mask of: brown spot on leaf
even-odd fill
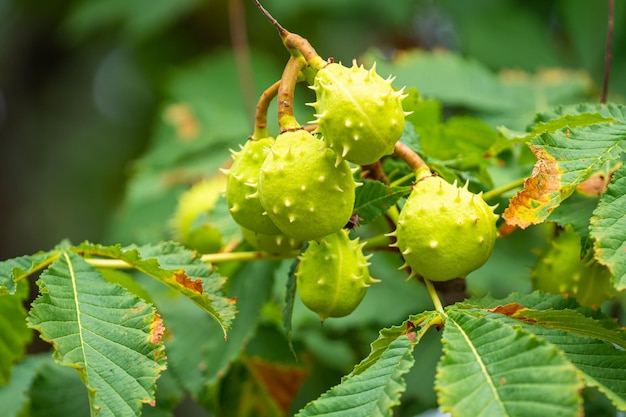
[[[204,293],[202,282],[200,278],[193,280],[186,274],[184,270],[174,272],[174,277],[176,282],[182,286],[200,294]]]
[[[503,217],[509,225],[525,228],[531,225],[541,223],[560,202],[560,173],[555,158],[547,154],[543,148],[530,145],[532,151],[537,158],[532,174],[524,183],[524,188],[520,191],[510,200],[510,204],[504,212]]]
[[[150,326],[150,341],[155,345],[159,344],[165,331],[165,328],[162,321],[161,316],[156,312],[154,318]]]

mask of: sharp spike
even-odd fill
[[[401,252],[403,253],[401,254],[405,255],[409,255],[411,252],[412,254],[412,252],[411,248],[407,248]]]
[[[294,223],[296,219],[296,218],[292,213],[288,218],[290,223]]]

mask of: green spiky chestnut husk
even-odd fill
[[[259,181],[259,195],[261,203],[271,219],[281,232],[298,240],[315,240],[338,231],[347,223],[351,216],[355,199],[355,182],[349,165],[344,161],[337,165],[335,153],[309,132],[305,130],[283,132],[278,136],[274,145],[261,167]]]
[[[258,195],[258,184],[260,168],[274,142],[273,138],[269,137],[254,141],[247,141],[239,152],[233,152],[233,163],[227,172],[228,178],[225,195],[232,218],[243,227],[267,235],[274,235],[280,233],[280,231],[265,212]]]
[[[343,229],[333,234],[325,237],[318,242],[312,241],[300,257],[300,263],[296,272],[297,288],[300,298],[305,306],[320,316],[321,322],[330,317],[343,317],[353,312],[360,303],[369,287],[378,280],[373,279],[369,274],[368,265],[368,257],[363,255],[362,250],[364,243],[359,243],[358,239],[350,240],[347,231]]]
[[[264,234],[242,227],[241,228],[242,234],[245,240],[258,250],[277,255],[287,255],[301,248],[303,243],[301,240],[297,240],[281,233],[273,235]]]
[[[492,252],[497,235],[496,221],[498,217],[480,195],[468,191],[467,186],[460,188],[436,176],[429,176],[419,180],[414,187],[399,215],[396,231],[392,233],[397,240],[394,246],[398,247],[412,272],[432,281],[446,281],[456,278],[464,277],[484,264]]]
[[[551,241],[545,249],[538,254],[537,261],[531,273],[533,288],[541,291],[575,297],[579,303],[588,306],[594,306],[599,307],[605,301],[613,297],[610,271],[594,259],[592,250],[581,260],[581,245],[580,236],[568,225]]]
[[[403,133],[405,121],[405,115],[401,102],[405,96],[402,91],[395,91],[391,85],[392,79],[384,79],[377,74],[374,66],[369,70],[357,66],[355,61],[350,69],[338,63],[332,63],[319,70],[311,87],[315,91],[317,101],[311,104],[316,110],[317,131],[339,157],[360,165],[367,165],[375,162],[385,155],[391,154],[394,150],[394,145]]]
[[[173,233],[173,237],[187,247],[203,253],[214,253],[221,249],[223,245],[221,233],[217,227],[210,222],[210,215],[222,193],[225,181],[223,175],[214,178],[200,181],[184,192],[179,198],[176,210],[170,221],[170,226]]]

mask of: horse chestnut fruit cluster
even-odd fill
[[[301,253],[296,274],[298,291],[303,304],[319,315],[322,321],[329,317],[341,317],[351,313],[360,303],[368,287],[376,281],[368,274],[369,258],[363,255],[363,243],[351,239],[345,227],[353,218],[356,196],[355,165],[370,165],[393,153],[404,130],[406,114],[401,103],[407,95],[392,87],[393,78],[383,79],[376,71],[375,64],[368,70],[354,62],[351,68],[321,59],[304,39],[284,31],[284,43],[292,53],[279,82],[264,92],[257,106],[254,135],[238,152],[233,152],[233,163],[227,174],[226,200],[233,219],[240,225],[244,238],[257,249],[289,257],[307,241],[306,249]],[[400,213],[395,231],[396,243],[412,273],[433,281],[443,281],[465,276],[485,262],[492,251],[497,234],[495,224],[497,217],[481,196],[431,175],[425,176],[399,152],[420,177]],[[315,93],[313,129],[304,129],[297,123],[293,110],[293,95],[297,81],[306,81]],[[273,96],[278,96],[278,118],[280,133],[275,140],[267,135],[266,111]]]

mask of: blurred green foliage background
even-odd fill
[[[123,236],[110,233],[110,226],[124,198],[126,183],[136,168],[134,162],[149,146],[154,137],[165,102],[201,92],[221,110],[233,109],[238,114],[221,114],[237,126],[210,126],[222,132],[245,135],[252,125],[251,110],[260,92],[279,76],[287,55],[275,31],[254,7],[252,0],[173,0],[161,3],[142,0],[71,0],[65,1],[0,0],[0,259],[51,247],[64,238],[107,242]],[[479,0],[471,2],[448,0],[396,0],[390,3],[373,0],[266,0],[264,4],[285,27],[308,38],[322,56],[348,61],[373,49],[390,58],[400,50],[417,48],[454,50],[491,70],[518,69],[531,72],[550,67],[585,70],[593,82],[590,99],[596,102],[603,77],[607,19],[606,1],[572,0]],[[626,93],[626,4],[617,1],[610,99],[620,102]],[[420,90],[438,91],[429,79],[419,79],[412,85]],[[200,62],[207,64],[203,73]]]
[[[0,0],[0,260],[49,248],[67,237],[76,244],[86,239],[97,243],[146,243],[168,238],[167,217],[174,211],[177,196],[194,181],[214,171],[252,131],[254,105],[261,92],[279,78],[288,55],[274,29],[249,0],[70,0],[64,1]],[[444,115],[472,115],[491,125],[521,130],[532,121],[534,113],[554,105],[600,100],[607,31],[607,3],[600,0],[477,0],[470,2],[454,0],[263,0],[264,6],[289,30],[308,38],[321,56],[348,63],[356,57],[370,63],[376,57],[381,75],[397,74],[396,86],[412,87],[444,104]],[[381,327],[400,322],[430,301],[420,287],[409,289],[389,254],[376,253],[372,276],[398,274],[372,297],[366,298],[360,313],[320,327],[301,309],[295,311],[300,339],[322,365],[293,405],[300,406],[348,371],[367,352],[363,350]],[[421,346],[420,370],[408,376],[408,384],[416,388],[406,399],[408,410],[434,406],[431,377],[441,348],[433,334]],[[626,93],[626,3],[616,2],[610,101],[623,103]],[[542,231],[530,229],[511,237],[500,245],[488,271],[511,270],[510,261],[514,256],[522,266],[533,262],[529,246]],[[498,295],[528,288],[527,271],[514,270],[506,283],[499,274],[487,274],[471,289],[476,293],[491,291]],[[266,279],[267,292],[284,293],[286,271],[277,271],[275,284]],[[261,326],[256,337],[262,341],[280,339],[273,326]],[[240,368],[235,368],[224,384],[237,387]],[[247,348],[251,357],[268,344],[251,342]],[[307,102],[311,92],[303,88],[297,91],[297,102]],[[199,316],[191,321],[209,320],[203,312],[189,310]],[[280,311],[263,311],[264,316],[280,316]],[[176,360],[175,349],[167,355]]]

